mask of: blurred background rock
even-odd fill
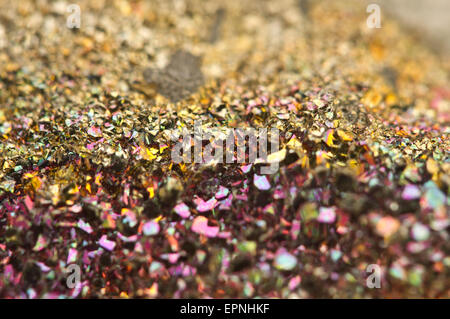
[[[405,26],[415,32],[426,41],[435,49],[446,54],[450,54],[450,0],[380,0],[376,1],[364,0],[368,3],[374,3],[379,4],[381,8],[382,20],[384,12],[398,19]]]

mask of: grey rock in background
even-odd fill
[[[167,66],[161,70],[148,68],[144,70],[144,77],[147,83],[155,87],[158,92],[172,101],[177,102],[193,93],[203,84],[204,80],[203,74],[201,70],[201,57],[195,56],[186,51],[178,50],[172,56]]]
[[[433,48],[446,54],[450,54],[450,0],[372,0],[374,1],[364,0],[368,3],[375,3],[380,5],[382,14],[384,9],[390,15],[397,19],[405,26],[414,30],[428,42]]]

